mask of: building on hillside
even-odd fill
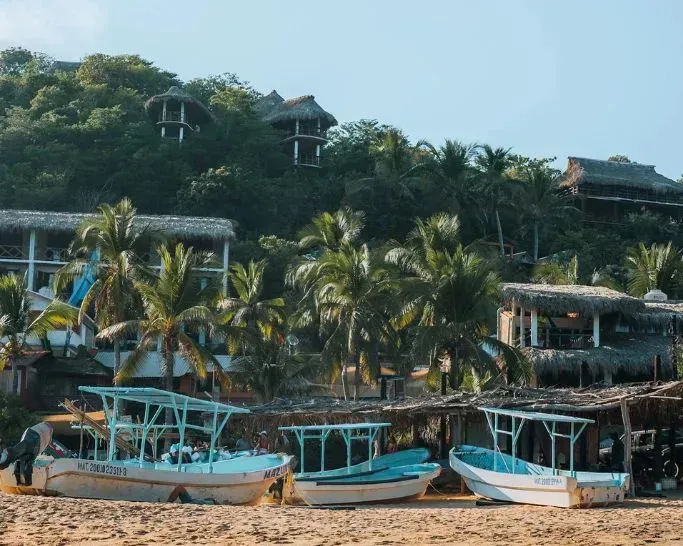
[[[292,159],[294,165],[320,167],[321,148],[328,142],[327,132],[330,127],[337,125],[337,121],[333,115],[325,111],[315,100],[313,95],[308,95],[286,100],[274,90],[259,100],[254,109],[266,123],[283,132],[283,143],[287,152]]]
[[[655,166],[575,157],[568,157],[568,165],[561,184],[569,196],[573,197],[583,213],[586,221],[615,223],[628,214],[635,212],[652,211],[679,219],[683,216],[683,185],[656,172]]]
[[[12,272],[21,275],[26,275],[28,289],[52,297],[51,286],[54,273],[69,261],[68,249],[77,228],[85,219],[97,217],[92,214],[18,210],[0,210],[0,273]],[[229,219],[201,217],[137,215],[136,221],[140,227],[182,242],[197,249],[213,251],[218,256],[216,266],[204,270],[207,277],[216,276],[220,277],[226,291],[230,243],[234,236],[234,223]],[[159,270],[161,266],[159,257],[155,250],[157,244],[150,238],[145,247],[139,249],[139,254],[150,267]]]
[[[200,101],[176,86],[172,86],[165,93],[153,96],[146,101],[144,106],[147,114],[160,130],[161,137],[176,140],[181,143],[190,133],[199,132],[204,125],[215,121],[213,113]]]
[[[533,365],[534,383],[538,385],[582,386],[597,382],[616,383],[652,379],[657,368],[659,379],[668,379],[676,376],[671,350],[672,339],[664,334],[669,331],[666,316],[659,308],[662,304],[658,302],[647,302],[607,288],[591,286],[506,283],[502,288],[502,303],[497,320],[497,339],[513,346],[520,347]]]

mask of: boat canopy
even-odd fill
[[[327,438],[332,431],[338,431],[346,444],[347,454],[347,468],[351,466],[351,442],[354,440],[368,440],[368,462],[369,470],[372,470],[372,445],[375,438],[380,429],[390,427],[391,423],[384,422],[380,423],[365,423],[359,423],[308,425],[279,427],[279,430],[294,432],[300,446],[300,467],[299,472],[304,473],[304,444],[306,439],[315,439],[321,441],[321,471],[325,471],[325,446]]]
[[[79,391],[101,396],[109,435],[108,461],[115,460],[116,434],[123,428],[131,432],[134,438],[139,441],[140,452],[139,459],[141,465],[145,460],[144,446],[150,432],[154,448],[160,436],[169,429],[177,429],[179,433],[179,445],[184,445],[186,429],[193,430],[211,435],[210,443],[209,472],[212,472],[215,445],[231,415],[235,413],[251,413],[248,409],[196,398],[155,388],[113,387],[98,387],[80,386]],[[144,404],[145,409],[143,422],[138,423],[119,421],[119,401],[127,401]],[[209,420],[205,419],[202,425],[187,422],[188,412],[200,412],[209,416]],[[165,409],[171,409],[176,423],[156,423]],[[182,458],[178,456],[177,471],[181,471]],[[126,427],[119,427],[123,422]]]
[[[588,424],[595,423],[590,419],[564,415],[506,409],[502,408],[492,408],[480,407],[479,409],[484,412],[494,443],[494,471],[498,471],[498,459],[502,460],[507,471],[514,474],[516,469],[516,449],[518,439],[526,421],[538,421],[542,422],[551,439],[551,466],[553,473],[557,474],[556,463],[556,438],[567,438],[570,443],[570,473],[575,477],[574,462],[574,446],[576,441]],[[498,435],[501,434],[510,436],[512,441],[511,457],[512,457],[511,469],[509,469],[500,449]],[[511,429],[501,428],[499,416],[511,417]],[[564,423],[569,425],[569,433],[562,433],[557,430],[557,423]]]

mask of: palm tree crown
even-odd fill
[[[658,289],[670,295],[678,290],[683,280],[683,265],[681,251],[671,244],[652,244],[649,249],[641,242],[636,248],[629,249],[626,260],[629,276],[628,289],[631,294],[637,297],[641,297],[651,290]]]

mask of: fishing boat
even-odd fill
[[[568,508],[602,506],[623,501],[629,484],[630,476],[624,473],[584,472],[574,470],[574,450],[576,441],[588,424],[593,424],[593,420],[570,416],[492,408],[478,408],[484,412],[493,440],[494,450],[474,446],[462,445],[452,449],[449,455],[450,466],[461,475],[470,490],[480,497],[501,501]],[[517,458],[517,442],[526,421],[540,421],[551,439],[551,467],[546,467]],[[558,469],[556,463],[556,443],[558,438],[569,440],[569,470]],[[502,453],[499,446],[500,434],[511,437],[511,454]],[[510,422],[509,428],[504,427],[504,421]]]
[[[181,494],[193,499],[206,500],[222,504],[253,504],[258,502],[274,481],[288,473],[290,456],[279,454],[237,457],[226,460],[216,460],[216,444],[231,415],[238,413],[249,413],[246,409],[151,388],[101,387],[80,387],[80,391],[101,397],[107,421],[106,426],[91,425],[96,435],[108,441],[106,456],[101,460],[39,456],[34,463],[31,486],[17,485],[12,466],[0,471],[0,490],[5,493],[76,497],[82,498],[158,502],[172,501]],[[165,433],[176,429],[182,447],[189,431],[210,435],[208,462],[183,463],[180,456],[177,463],[161,462],[155,458],[157,441]],[[144,420],[138,423],[125,422],[119,417],[119,408],[122,401],[138,404],[144,409]],[[174,424],[157,423],[168,408],[174,416]],[[122,460],[117,456],[117,448],[135,454],[134,458]],[[118,435],[123,428],[138,446],[123,441]],[[154,453],[150,456],[144,448],[149,439]],[[189,423],[188,418],[192,414],[200,416],[198,420]]]
[[[429,451],[425,449],[414,449],[387,454],[373,459],[372,448],[375,439],[381,429],[391,426],[391,423],[354,423],[334,425],[315,425],[280,427],[284,432],[294,432],[300,447],[299,472],[294,475],[284,492],[285,503],[303,502],[310,505],[335,505],[415,499],[423,496],[430,481],[441,473],[440,464],[423,462],[429,458]],[[325,471],[325,447],[329,434],[338,432],[346,446],[346,467]],[[321,444],[320,472],[305,472],[304,442],[311,439],[319,440]],[[354,440],[368,442],[368,461],[355,465],[351,465],[351,447]]]

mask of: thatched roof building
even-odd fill
[[[622,334],[609,339],[604,339],[599,347],[584,349],[563,348],[561,349],[525,347],[522,351],[532,363],[535,374],[542,375],[547,383],[549,378],[556,378],[562,373],[579,375],[584,361],[593,377],[597,377],[607,369],[613,374],[623,372],[627,377],[646,376],[653,376],[653,359],[658,354],[661,359],[662,372],[669,378],[672,372],[671,339],[660,335],[638,335]]]
[[[660,194],[683,194],[683,185],[656,172],[654,165],[648,165],[574,157],[569,157],[567,170],[562,183],[562,187],[599,186],[614,186],[651,191]]]
[[[506,305],[512,302],[527,309],[536,309],[540,312],[549,315],[563,315],[569,312],[577,312],[588,315],[618,312],[626,314],[632,314],[645,311],[645,303],[641,300],[620,292],[604,287],[576,285],[553,285],[522,283],[503,283],[501,290],[501,299]]]
[[[255,108],[260,112],[265,122],[274,125],[280,125],[290,123],[297,120],[307,121],[320,119],[322,128],[328,128],[338,124],[334,116],[323,109],[315,100],[313,95],[306,95],[292,99],[284,100],[274,91],[262,99]]]
[[[645,301],[645,310],[625,317],[626,322],[646,328],[667,328],[671,323],[673,316],[680,320],[683,319],[683,302],[679,301],[649,302]]]
[[[225,218],[197,217],[162,215],[136,215],[136,224],[143,228],[167,233],[173,236],[181,238],[200,238],[216,240],[232,240],[235,236],[235,225],[233,221]],[[84,220],[97,218],[96,214],[42,211],[16,210],[0,210],[0,231],[20,231],[34,229],[51,232],[73,232]]]
[[[152,96],[145,102],[144,107],[149,116],[156,118],[162,110],[164,102],[183,102],[188,112],[192,119],[200,123],[215,120],[213,113],[200,101],[185,91],[176,86],[172,86],[164,93]]]

